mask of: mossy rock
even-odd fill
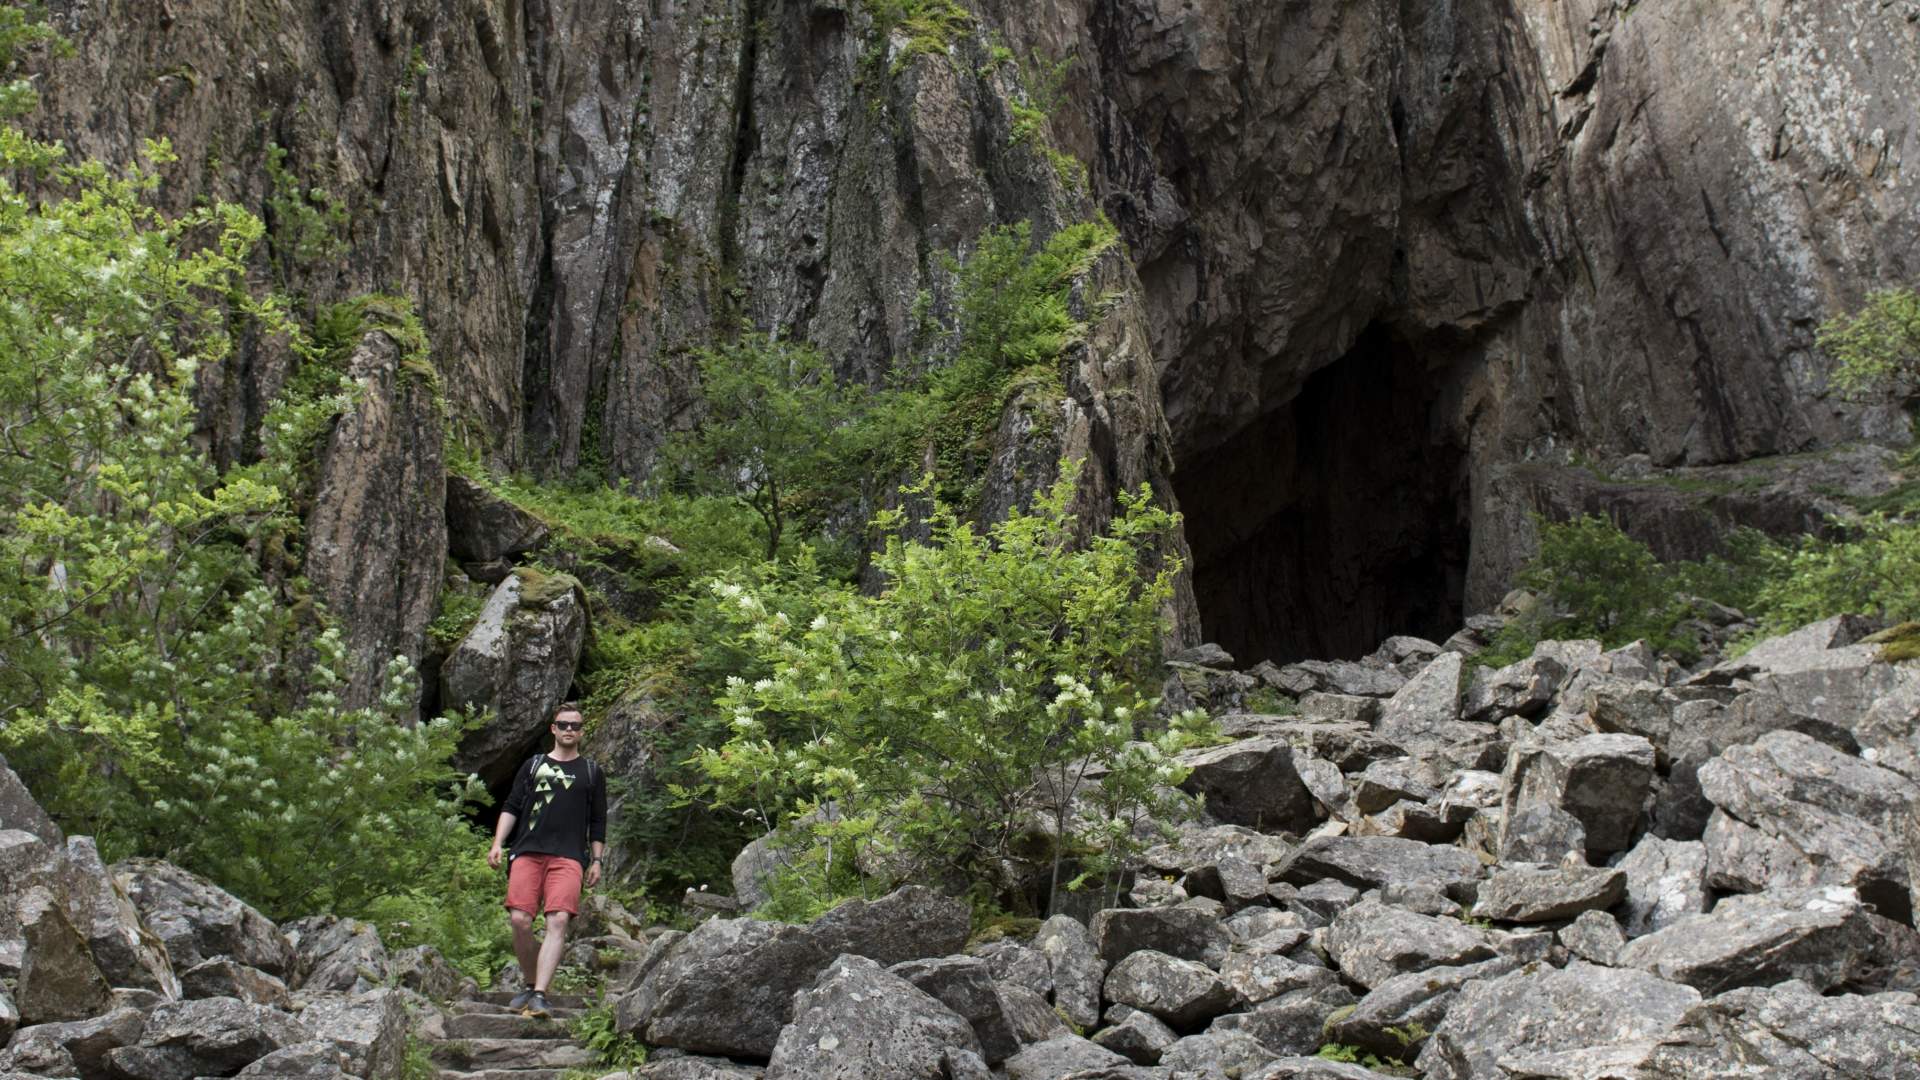
[[[1891,663],[1920,658],[1920,622],[1908,621],[1860,639],[1862,644],[1873,644],[1881,646],[1878,659]]]

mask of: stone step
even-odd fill
[[[569,1008],[584,1008],[588,1003],[586,996],[579,994],[551,993],[545,994],[549,1006]],[[473,1000],[498,1005],[505,1005],[514,995],[514,991],[489,991],[478,994]]]
[[[456,1013],[447,1020],[448,1039],[547,1039],[564,1037],[567,1033],[562,1019],[547,1019],[526,1017],[505,1011],[503,1007],[490,1007],[503,1009],[499,1012]]]
[[[450,1069],[439,1069],[436,1074],[437,1080],[563,1080],[569,1069],[486,1069],[475,1071],[461,1071]]]
[[[454,1003],[450,1011],[452,1015],[520,1016],[519,1010],[510,1010],[506,1006],[485,1002],[469,1000]],[[551,1006],[549,1011],[555,1019],[565,1019],[581,1015],[586,1010],[579,1008],[570,1008]]]
[[[470,1038],[445,1041],[431,1045],[430,1058],[437,1065],[462,1069],[501,1070],[586,1068],[597,1060],[596,1053],[569,1039]]]

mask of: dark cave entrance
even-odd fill
[[[1177,467],[1175,484],[1194,558],[1194,581],[1205,637],[1225,647],[1243,669],[1265,658],[1281,663],[1310,658],[1358,658],[1395,633],[1443,640],[1461,626],[1470,529],[1465,455],[1434,416],[1443,375],[1391,330],[1377,324],[1366,329],[1348,354],[1310,377],[1297,397],[1214,449]]]

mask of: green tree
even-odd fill
[[[1019,895],[1028,874],[1050,865],[1057,884],[1061,851],[1119,852],[1134,834],[1112,823],[1127,820],[1126,806],[1109,807],[1102,820],[1086,820],[1075,808],[1099,773],[1128,772],[1128,781],[1100,780],[1109,795],[1171,787],[1184,776],[1171,757],[1194,729],[1142,746],[1131,741],[1136,727],[1149,724],[1155,702],[1144,691],[1156,669],[1158,614],[1178,567],[1151,569],[1156,542],[1175,526],[1176,516],[1152,506],[1146,492],[1126,496],[1110,531],[1079,548],[1072,543],[1077,524],[1067,510],[1075,469],[1068,465],[1061,480],[1030,512],[1016,512],[984,534],[937,504],[926,543],[899,537],[900,513],[879,514],[875,525],[894,534],[874,563],[886,583],[877,596],[828,591],[804,624],[768,602],[760,590],[732,581],[714,587],[733,612],[741,647],[756,655],[766,676],[730,679],[717,704],[732,726],[728,742],[699,757],[719,801],[749,808],[766,824],[807,833],[821,848],[828,878],[861,851],[895,867],[893,875],[953,873]]]
[[[1599,515],[1585,515],[1560,524],[1535,519],[1540,536],[1539,552],[1520,576],[1521,583],[1551,598],[1567,619],[1554,629],[1560,633],[1592,635],[1614,646],[1641,636],[1656,635],[1672,621],[1664,617],[1674,601],[1671,576],[1646,545],[1626,535],[1612,519]]]
[[[1818,329],[1817,342],[1838,363],[1832,375],[1832,384],[1844,394],[1889,395],[1905,401],[1920,388],[1915,376],[1920,376],[1920,294],[1909,288],[1893,288],[1873,292],[1860,310],[1831,318]]]
[[[149,143],[144,165],[120,170],[94,161],[68,162],[62,149],[0,122],[0,473],[0,746],[51,811],[74,831],[94,834],[109,858],[138,853],[165,856],[207,874],[280,918],[330,907],[351,913],[433,877],[455,851],[472,848],[459,812],[479,791],[447,766],[460,722],[401,723],[412,697],[413,672],[397,661],[381,706],[348,711],[333,694],[350,660],[336,638],[300,618],[296,583],[267,582],[256,557],[297,544],[298,523],[290,508],[304,453],[353,392],[273,297],[253,292],[247,270],[263,231],[259,220],[238,206],[216,202],[174,218],[147,204],[168,146]],[[282,337],[303,360],[302,392],[279,402],[268,416],[260,462],[221,474],[195,442],[194,381],[228,359],[238,334]],[[16,7],[0,8],[0,76],[28,40],[48,36]],[[31,105],[31,91],[6,82],[5,109],[16,114]]]
[[[747,334],[739,341],[702,351],[698,360],[706,414],[698,428],[675,441],[668,452],[704,491],[732,493],[759,516],[766,532],[765,557],[775,558],[792,518],[823,515],[849,492],[857,467],[853,450],[854,423],[864,399],[859,387],[838,381],[829,362],[814,347],[782,338]]]

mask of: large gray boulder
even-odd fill
[[[1214,1033],[1235,1032],[1255,1038],[1272,1053],[1308,1053],[1323,1044],[1329,1020],[1355,1004],[1354,996],[1345,985],[1336,981],[1297,988],[1267,999],[1245,1011],[1228,1013],[1215,1019],[1207,1031]]]
[[[1481,886],[1472,913],[1477,918],[1516,923],[1543,923],[1571,918],[1584,911],[1609,909],[1626,895],[1626,876],[1621,870],[1576,866],[1514,865],[1495,869]]]
[[[68,906],[85,938],[94,961],[111,986],[151,990],[167,998],[179,998],[183,992],[163,942],[142,923],[137,908],[102,860],[91,837],[71,837],[66,843],[66,858],[77,884],[68,897]]]
[[[1626,877],[1626,896],[1623,912],[1625,933],[1633,938],[1662,928],[1684,916],[1706,913],[1711,903],[1706,881],[1707,858],[1705,845],[1698,841],[1670,840],[1647,835],[1616,864]]]
[[[1299,989],[1334,985],[1340,981],[1338,975],[1329,968],[1295,959],[1280,952],[1256,952],[1237,949],[1230,953],[1219,969],[1221,977],[1235,993],[1238,1001],[1253,1006]],[[1280,940],[1298,944],[1308,936],[1305,931],[1293,931]]]
[[[1499,957],[1482,962],[1455,966],[1436,967],[1394,976],[1373,987],[1354,1008],[1325,1026],[1328,1041],[1356,1046],[1382,1057],[1406,1058],[1419,1047],[1409,1045],[1409,1033],[1438,1030],[1459,990],[1474,982],[1498,977],[1520,968],[1520,961],[1509,957]]]
[[[106,1056],[111,1050],[132,1045],[140,1039],[146,1022],[142,1013],[130,1007],[120,1007],[90,1019],[25,1027],[15,1031],[4,1053],[0,1053],[0,1074],[10,1070],[50,1077],[80,1076],[89,1080],[107,1075]]]
[[[1179,761],[1191,771],[1181,785],[1182,789],[1204,797],[1208,814],[1222,823],[1243,826],[1266,832],[1305,832],[1318,820],[1313,797],[1295,768],[1293,747],[1274,738],[1256,738],[1181,754]]]
[[[1113,1005],[1105,1012],[1107,1026],[1094,1033],[1090,1040],[1103,1048],[1123,1055],[1138,1065],[1158,1065],[1162,1053],[1179,1039],[1178,1035],[1161,1020],[1147,1012],[1123,1005]]]
[[[1648,1056],[1638,1075],[1646,1080],[1684,1080],[1712,1076],[1797,1077],[1838,1077],[1880,1080],[1920,1080],[1920,1000],[1910,993],[1822,996],[1802,982],[1790,981],[1770,987],[1744,987],[1723,993],[1691,1009],[1680,1024],[1666,1034]]]
[[[21,921],[21,905],[25,898],[37,892],[62,900],[77,893],[85,892],[84,883],[77,880],[61,846],[52,844],[33,833],[17,829],[0,829],[0,977],[17,977],[23,964],[26,943]]]
[[[1216,966],[1226,954],[1231,938],[1218,916],[1197,908],[1183,906],[1151,909],[1106,909],[1095,914],[1090,931],[1099,958],[1109,964],[1114,964],[1139,951],[1151,950]]]
[[[1192,1030],[1227,1009],[1234,1000],[1234,993],[1216,973],[1205,965],[1152,950],[1141,950],[1122,959],[1109,970],[1104,983],[1104,995],[1107,1000],[1151,1013],[1176,1030]]]
[[[1460,965],[1493,958],[1497,953],[1489,936],[1454,919],[1417,914],[1368,898],[1342,912],[1329,926],[1326,941],[1327,952],[1347,978],[1371,989],[1398,975],[1439,966]]]
[[[293,948],[276,926],[261,913],[202,877],[160,860],[136,858],[113,864],[111,871],[147,926],[163,942],[175,970],[184,970],[210,958],[225,956],[287,980],[294,975]]]
[[[1464,659],[1459,653],[1444,653],[1427,665],[1403,686],[1382,706],[1375,730],[1380,739],[1416,757],[1431,756],[1459,744],[1487,737],[1493,730],[1491,726],[1466,722],[1461,719],[1460,682]]]
[[[647,1042],[702,1053],[761,1058],[771,1053],[797,991],[811,985],[823,969],[842,953],[866,957],[884,965],[956,953],[964,946],[969,920],[966,906],[924,888],[911,885],[877,901],[845,903],[807,927],[739,919],[714,919],[703,923],[671,948],[620,1003],[621,1030],[639,1030]]]
[[[0,987],[0,1045],[4,1045],[19,1025],[20,1015],[16,1007],[4,987]]]
[[[504,559],[536,549],[547,539],[550,531],[544,522],[467,477],[454,473],[446,478],[446,525],[449,550],[457,560],[478,563]]]
[[[1273,1051],[1255,1037],[1243,1031],[1207,1031],[1182,1038],[1165,1050],[1160,1059],[1161,1065],[1172,1070],[1175,1076],[1206,1078],[1243,1076],[1272,1059]]]
[[[866,957],[844,955],[830,963],[812,987],[795,995],[792,1004],[793,1021],[780,1032],[768,1065],[767,1080],[858,1080],[883,1076],[911,1080],[944,1080],[943,1062],[950,1048],[979,1054],[981,1048],[969,1023],[940,1001]]]
[[[284,981],[262,971],[223,957],[204,961],[181,974],[182,996],[189,999],[232,997],[254,1004],[267,1005],[284,1010],[292,1009],[292,998]]]
[[[225,997],[164,1004],[148,1014],[137,1044],[108,1051],[105,1057],[110,1070],[123,1080],[178,1080],[182,1077],[231,1075],[268,1053],[312,1039],[311,1033],[295,1018],[278,1010]]]
[[[1065,915],[1054,915],[1044,922],[1034,936],[1031,946],[1046,958],[1050,970],[1054,1003],[1066,1020],[1084,1029],[1091,1029],[1100,1019],[1101,987],[1107,969],[1088,929],[1077,920]]]
[[[1506,1076],[1497,1063],[1510,1055],[1552,1053],[1658,1038],[1673,1028],[1700,999],[1699,991],[1637,971],[1608,969],[1575,960],[1562,970],[1534,964],[1501,976],[1468,982],[1452,1001],[1444,1021],[1433,1032],[1416,1063],[1429,1080],[1480,1080]]]
[[[84,1019],[105,1012],[111,999],[111,988],[95,962],[84,936],[73,924],[60,897],[45,887],[34,887],[14,904],[25,941],[24,957],[16,988],[18,1006],[22,1023],[32,1025]]]
[[[347,1072],[370,1078],[399,1077],[410,1027],[405,993],[385,988],[359,994],[323,993],[302,993],[298,1019],[314,1039],[330,1042],[347,1057]]]
[[[1652,744],[1643,737],[1620,734],[1596,734],[1568,741],[1540,740],[1523,742],[1512,747],[1503,777],[1502,808],[1508,834],[1523,813],[1538,806],[1567,813],[1582,825],[1588,852],[1605,853],[1626,850],[1636,838],[1646,815],[1654,774],[1655,756]],[[1503,860],[1509,857],[1503,840]]]
[[[1277,876],[1285,882],[1306,887],[1329,878],[1361,890],[1378,888],[1390,883],[1423,883],[1436,885],[1457,901],[1470,901],[1485,868],[1478,859],[1462,849],[1394,837],[1372,836],[1360,837],[1338,836],[1316,838],[1303,845],[1282,867]]]
[[[1020,1045],[991,972],[985,961],[971,957],[943,957],[895,964],[888,970],[945,1005],[970,1025],[976,1037],[981,1058],[987,1065],[995,1065],[1017,1051]]]
[[[1076,1035],[1063,1033],[1047,1040],[1028,1046],[1005,1062],[1007,1080],[1061,1080],[1085,1070],[1115,1069],[1131,1065],[1127,1058]],[[1091,1076],[1101,1075],[1090,1071]]]
[[[1772,731],[1750,745],[1733,746],[1698,769],[1702,792],[1719,808],[1705,834],[1710,885],[1743,893],[1777,886],[1834,884],[1852,887],[1886,917],[1911,920],[1911,895],[1903,829],[1920,788],[1900,774],[1874,765],[1794,731]]]
[[[299,988],[304,991],[319,992],[362,993],[387,984],[391,976],[389,956],[375,926],[355,919],[319,914],[285,924],[284,932],[295,952]]]
[[[25,785],[9,766],[4,755],[0,755],[0,831],[16,830],[33,835],[50,848],[58,848],[65,843],[64,834],[34,798]]]
[[[588,607],[579,582],[568,576],[520,568],[500,583],[485,604],[478,619],[440,669],[442,707],[489,710],[492,719],[464,737],[452,761],[457,771],[477,773],[491,785],[505,784],[550,723],[554,710],[567,699],[588,633]]]
[[[1630,941],[1617,957],[1620,966],[1645,969],[1665,979],[1711,992],[1799,979],[1822,991],[1870,977],[1882,960],[1884,931],[1853,890],[1839,885],[1785,889],[1723,899],[1707,914],[1682,916],[1662,929]]]
[[[1545,709],[1567,676],[1567,667],[1560,659],[1537,650],[1534,655],[1499,669],[1480,668],[1475,672],[1461,703],[1461,715],[1470,721],[1495,722],[1512,715],[1532,716]]]
[[[241,1078],[272,1078],[276,1080],[345,1080],[354,1074],[347,1072],[348,1058],[333,1042],[319,1039],[294,1044],[272,1052],[254,1061],[234,1076]],[[372,1077],[376,1074],[359,1074]]]

